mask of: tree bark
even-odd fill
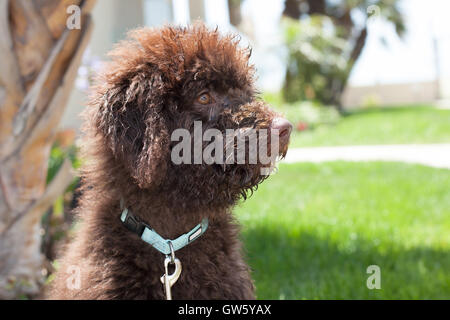
[[[89,14],[94,4],[95,0],[65,0],[61,1],[47,0],[0,0],[0,196],[0,298],[13,298],[23,294],[32,295],[37,294],[43,278],[42,271],[43,256],[40,252],[40,220],[42,215],[73,179],[67,162],[51,183],[46,187],[47,167],[50,149],[61,117],[72,87],[83,52],[87,44],[93,25]],[[69,30],[66,23],[71,13],[66,10],[71,5],[77,5],[80,9],[80,29]]]

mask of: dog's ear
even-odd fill
[[[97,126],[105,136],[110,147],[116,158],[120,159],[141,188],[146,188],[159,185],[164,177],[166,172],[169,155],[169,136],[164,107],[164,96],[165,90],[163,81],[158,73],[147,74],[137,73],[106,89],[100,103],[96,121]]]

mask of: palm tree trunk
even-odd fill
[[[74,81],[83,51],[87,44],[93,25],[89,14],[94,4],[94,0],[65,0],[61,1],[47,0],[0,0],[0,252],[0,298],[13,298],[23,294],[32,295],[37,293],[42,282],[42,268],[43,258],[40,252],[40,217],[71,181],[70,163],[64,164],[52,183],[46,186],[47,165],[51,146]],[[71,14],[67,9],[70,5],[77,5],[80,10],[80,29],[69,30],[66,23]]]
[[[342,97],[350,76],[350,74],[355,64],[362,52],[366,42],[368,34],[367,27],[366,25],[360,32],[353,46],[348,63],[346,71],[346,76],[342,79],[333,79],[338,83],[331,84],[331,88],[333,100],[331,103],[337,106],[339,112],[343,112],[342,101]]]

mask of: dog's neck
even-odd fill
[[[148,190],[131,187],[123,190],[116,198],[118,204],[123,198],[123,205],[130,210],[133,214],[153,228],[163,237],[172,238],[184,233],[200,223],[202,219],[207,218],[213,224],[223,222],[231,218],[229,208],[225,207],[218,209],[217,207],[205,205],[200,202],[188,203],[182,201],[182,205],[166,197],[157,190]],[[120,215],[120,205],[117,214]]]
[[[200,223],[203,218],[208,218],[211,225],[225,223],[231,220],[231,208],[234,204],[224,200],[218,194],[210,195],[190,196],[175,187],[170,189],[166,186],[154,186],[150,188],[141,188],[122,165],[111,155],[95,162],[95,167],[86,171],[83,179],[85,183],[85,191],[90,195],[86,198],[91,198],[102,208],[98,212],[104,211],[105,218],[117,217],[114,221],[121,223],[119,218],[121,214],[120,199],[124,199],[124,205],[128,208],[138,217],[153,228],[162,236],[166,238],[173,238],[184,233]],[[213,198],[216,202],[212,203],[205,200]]]

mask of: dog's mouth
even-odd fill
[[[221,176],[225,178],[227,187],[234,193],[239,193],[245,199],[248,193],[252,193],[260,183],[264,181],[275,170],[277,161],[285,157],[287,153],[292,126],[289,121],[276,117],[271,122],[270,127],[263,127],[256,129],[253,127],[247,127],[234,130],[228,129],[228,132],[233,135],[219,138],[224,141],[223,155],[220,162],[215,162],[210,166],[215,172],[217,176]]]
[[[215,170],[222,170],[223,173],[228,174],[235,183],[237,188],[241,188],[241,194],[245,197],[245,193],[249,190],[253,191],[253,188],[263,181],[274,171],[277,161],[284,158],[287,153],[292,126],[289,121],[279,118],[275,118],[271,123],[270,128],[263,128],[252,131],[247,128],[238,131],[237,137],[233,142],[234,162],[230,162],[220,165],[215,166]],[[252,132],[256,138],[252,138]]]

